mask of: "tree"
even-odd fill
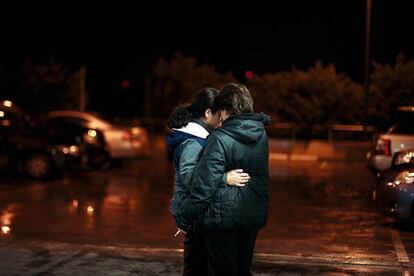
[[[402,53],[397,55],[394,65],[386,64],[383,65],[377,62],[373,62],[374,70],[370,77],[369,101],[368,120],[369,123],[382,126],[388,126],[393,120],[396,115],[395,112],[398,106],[414,104],[414,60],[406,61],[404,54]]]
[[[44,112],[55,109],[68,109],[77,107],[77,91],[73,88],[77,85],[75,75],[61,63],[56,62],[55,58],[51,58],[48,62],[44,63],[35,64],[29,59],[24,62],[22,69],[22,80],[19,98],[26,110],[37,113],[40,112]]]
[[[159,117],[166,117],[174,107],[181,103],[189,102],[196,91],[207,86],[218,88],[229,82],[234,82],[235,78],[232,72],[228,72],[224,74],[217,72],[214,67],[207,64],[200,64],[196,58],[192,57],[185,57],[180,53],[176,53],[171,60],[167,61],[163,58],[160,58],[155,65],[153,75],[151,101],[152,105],[151,112],[152,116]]]
[[[322,125],[328,127],[335,123],[360,123],[363,119],[362,105],[363,101],[363,91],[362,86],[353,82],[350,78],[343,74],[338,74],[334,65],[323,66],[321,62],[317,61],[314,66],[306,70],[300,70],[293,67],[291,72],[283,72],[272,74],[267,74],[253,78],[248,84],[253,93],[257,110],[262,110],[273,115],[276,120],[281,121],[287,121],[293,123],[298,133],[305,136],[312,135],[315,129],[315,125]]]

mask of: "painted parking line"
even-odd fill
[[[391,235],[394,245],[398,261],[398,262],[403,263],[409,263],[410,261],[400,237],[398,230],[390,229]]]

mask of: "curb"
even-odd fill
[[[312,162],[316,162],[320,159],[319,158],[317,155],[309,154],[294,154],[274,153],[269,153],[269,160],[286,161],[295,161]]]

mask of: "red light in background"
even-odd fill
[[[252,79],[254,75],[253,72],[254,71],[249,70],[245,72],[245,77],[248,79]]]
[[[123,81],[122,79],[121,86],[123,89],[128,89],[130,86],[130,81],[128,79],[124,79]]]

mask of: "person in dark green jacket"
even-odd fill
[[[184,200],[188,197],[190,193],[189,182],[195,167],[201,155],[205,141],[209,134],[213,129],[221,124],[220,114],[215,104],[215,99],[219,91],[213,88],[202,88],[194,97],[191,106],[180,106],[173,112],[168,121],[168,126],[172,131],[167,137],[167,144],[173,159],[176,172],[175,183],[175,189],[172,200],[171,209],[174,216]],[[204,234],[193,229],[185,233],[184,248],[184,259],[183,274],[200,276],[207,275],[207,251]],[[227,173],[222,173],[222,178],[223,184],[238,186],[243,186],[248,181],[249,176],[241,170],[234,170]]]
[[[187,230],[194,228],[202,228],[206,235],[208,262],[211,275],[250,275],[250,270],[255,242],[259,230],[266,225],[268,210],[268,183],[269,179],[268,158],[268,139],[264,126],[270,123],[270,117],[262,113],[253,113],[253,101],[247,88],[240,84],[228,84],[222,88],[216,100],[223,122],[221,127],[215,130],[209,135],[202,155],[191,178],[191,195],[182,202],[175,216],[177,228]],[[225,172],[237,168],[249,174],[251,178],[244,187],[235,187],[224,185],[222,179]]]

